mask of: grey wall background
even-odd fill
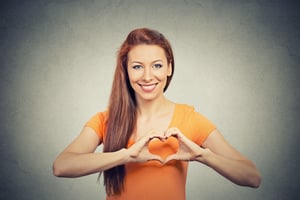
[[[262,173],[263,181],[259,190],[236,186],[205,166],[198,163],[191,163],[187,183],[187,199],[193,200],[202,199],[294,199],[299,198],[299,119],[299,86],[300,42],[299,3],[295,1],[207,1],[194,0],[154,1],[143,0],[79,1],[59,1],[1,1],[0,23],[1,63],[1,111],[0,152],[1,160],[0,199],[105,199],[101,178],[100,184],[96,184],[97,174],[72,180],[56,178],[52,175],[51,166],[55,157],[80,131],[83,125],[93,114],[106,108],[114,69],[116,51],[130,30],[139,27],[148,27],[156,29],[165,34],[174,48],[176,67],[174,79],[166,95],[176,102],[191,104],[215,123],[230,143],[255,162]]]

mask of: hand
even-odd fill
[[[164,163],[163,159],[158,155],[153,154],[149,152],[148,146],[150,141],[155,138],[157,138],[163,141],[165,138],[165,136],[163,134],[156,131],[151,131],[151,132],[142,138],[140,139],[130,147],[127,150],[129,154],[130,159],[129,162],[144,162],[152,160],[156,160],[162,163]]]
[[[182,134],[179,129],[175,128],[170,128],[165,132],[165,136],[166,138],[173,137],[177,138],[179,146],[178,150],[176,153],[169,156],[164,160],[164,163],[166,163],[171,160],[175,160],[192,161],[197,160],[195,159],[201,156],[202,156],[205,150]]]

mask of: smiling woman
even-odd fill
[[[137,102],[145,100],[152,100],[155,98],[163,98],[162,94],[167,82],[167,78],[172,75],[172,66],[168,62],[165,55],[164,49],[156,45],[138,45],[131,49],[128,55],[128,75],[131,87],[134,89]],[[137,103],[138,105],[141,103]]]
[[[53,174],[60,177],[76,177],[104,171],[104,181],[108,200],[128,199],[133,200],[165,200],[185,200],[185,187],[188,162],[195,161],[206,165],[231,181],[239,185],[253,187],[259,187],[261,179],[258,171],[253,163],[241,154],[224,139],[213,123],[199,113],[191,106],[172,102],[163,95],[169,85],[174,72],[174,61],[172,49],[167,39],[160,33],[154,30],[144,28],[133,30],[129,34],[118,52],[117,63],[108,109],[95,115],[87,122],[80,135],[58,156],[53,165]],[[103,143],[104,148],[102,153],[95,153],[95,149]]]

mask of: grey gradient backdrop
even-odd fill
[[[198,163],[191,163],[187,181],[187,200],[210,199],[294,199],[299,198],[299,110],[299,85],[300,43],[299,4],[295,1],[244,1],[154,0],[71,1],[67,0],[55,1],[39,0],[1,2],[0,22],[1,96],[0,109],[1,113],[0,150],[1,165],[0,190],[0,199],[42,199],[46,200],[61,199],[105,199],[101,178],[100,184],[96,184],[97,174],[75,179],[56,178],[52,174],[51,165],[57,155],[80,131],[83,125],[93,114],[106,108],[115,64],[116,51],[129,31],[138,27],[148,27],[156,29],[165,34],[172,44],[175,55],[176,68],[173,81],[167,93],[167,97],[177,102],[190,104],[214,122],[230,143],[255,162],[262,173],[263,181],[260,189],[251,189],[237,186],[229,182],[209,168]]]

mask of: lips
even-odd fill
[[[152,92],[156,87],[157,83],[153,83],[155,84],[140,84],[141,87],[144,92]]]

